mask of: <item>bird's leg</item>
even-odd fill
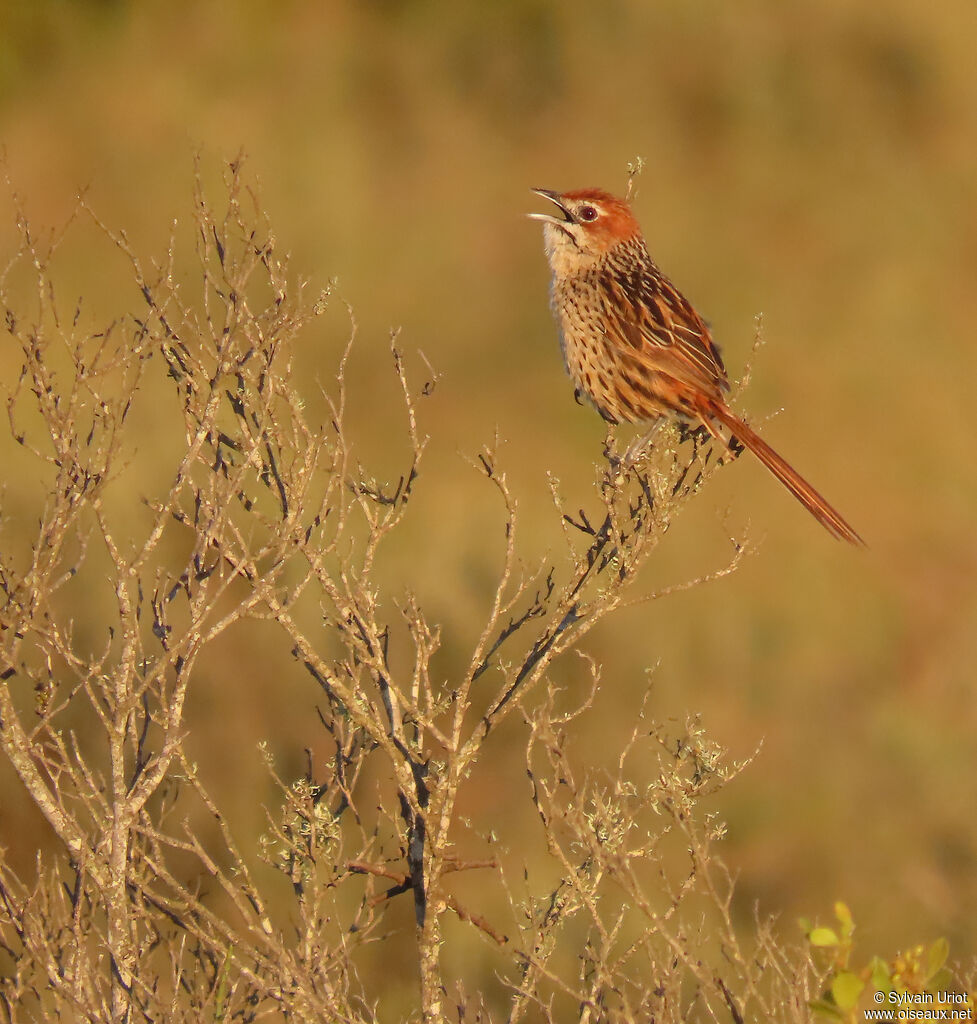
[[[653,422],[651,427],[643,434],[635,438],[628,447],[622,460],[623,465],[625,469],[631,469],[636,461],[638,456],[644,452],[650,443],[654,435],[661,425],[663,418],[659,417]]]

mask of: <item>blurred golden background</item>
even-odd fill
[[[174,218],[189,224],[195,151],[219,205],[221,164],[243,149],[292,270],[317,289],[333,277],[360,324],[351,372],[352,425],[363,461],[379,474],[399,472],[402,453],[384,449],[404,428],[387,349],[394,326],[420,380],[419,348],[443,376],[420,412],[432,449],[390,571],[443,626],[445,676],[463,664],[486,609],[501,554],[501,508],[462,460],[501,433],[501,462],[519,499],[522,551],[530,563],[563,544],[545,475],[552,470],[566,496],[587,492],[604,432],[597,415],[574,404],[547,303],[548,279],[530,186],[626,188],[628,161],[644,158],[635,205],[654,257],[711,322],[733,378],[743,371],[761,312],[764,344],[742,405],[771,441],[843,511],[871,545],[864,554],[834,542],[747,456],[712,483],[681,519],[647,572],[648,590],[692,577],[726,560],[729,532],[748,531],[762,546],[732,578],[620,614],[591,635],[586,646],[606,667],[589,756],[597,764],[654,668],[653,712],[662,720],[699,711],[709,732],[742,758],[763,743],[757,761],[715,800],[729,827],[724,856],[739,878],[739,910],[778,914],[792,939],[798,914],[827,915],[838,897],[851,904],[865,947],[883,954],[946,934],[955,956],[977,955],[977,475],[971,393],[977,382],[977,12],[971,0],[924,6],[912,0],[706,3],[504,0],[488,5],[423,2],[3,2],[0,6],[0,131],[6,172],[38,232],[61,226],[84,188],[92,206],[145,257],[163,258]],[[202,669],[190,705],[191,745],[240,836],[260,830],[266,781],[254,744],[267,738],[287,777],[322,740],[311,709],[320,695],[253,630],[226,641]],[[59,278],[93,316],[109,318],[140,307],[123,265],[68,245]],[[302,358],[309,374],[329,381],[347,336],[346,314],[337,301]],[[46,833],[27,807],[0,802],[0,840],[25,869]],[[517,756],[509,772],[470,796],[473,817],[486,832],[527,785]],[[4,196],[0,235],[4,263],[16,244],[11,200]],[[21,484],[6,473],[7,536]],[[3,793],[15,792],[7,765],[1,767]]]

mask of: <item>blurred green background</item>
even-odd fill
[[[199,150],[217,204],[222,161],[244,149],[279,240],[297,274],[318,286],[335,277],[360,326],[351,374],[353,431],[361,458],[379,474],[401,472],[403,415],[388,360],[388,329],[397,326],[420,381],[419,348],[443,376],[420,416],[433,441],[414,509],[391,555],[390,578],[417,591],[431,618],[443,622],[445,675],[462,664],[484,616],[502,547],[498,503],[461,460],[501,432],[501,460],[520,502],[522,552],[532,562],[563,544],[545,475],[552,470],[570,501],[587,502],[604,426],[573,400],[547,304],[548,279],[530,186],[626,188],[628,161],[644,157],[635,205],[654,256],[711,322],[733,377],[748,359],[759,312],[765,341],[743,406],[771,440],[846,514],[871,545],[863,554],[834,542],[748,457],[720,475],[680,520],[645,575],[649,590],[705,572],[727,558],[727,533],[747,528],[762,547],[732,578],[620,614],[588,637],[587,649],[606,665],[589,757],[617,743],[653,666],[658,718],[701,712],[708,731],[741,758],[763,743],[757,762],[715,800],[730,827],[724,855],[739,877],[739,910],[778,913],[792,938],[798,913],[829,915],[833,899],[847,899],[873,953],[946,934],[956,955],[977,955],[977,480],[972,395],[977,379],[977,7],[969,0],[922,6],[915,0],[783,0],[438,3],[432,2],[5,2],[0,5],[0,132],[7,172],[37,231],[63,223],[82,188],[108,225],[125,229],[140,254],[162,258],[174,218],[190,222],[193,153]],[[301,773],[304,747],[325,748],[311,711],[318,694],[258,629],[228,637],[201,670],[191,704],[191,747],[242,836],[261,828],[259,739],[267,737],[287,775]],[[69,245],[59,269],[65,290],[103,320],[140,306],[122,262],[103,241],[97,251]],[[470,795],[472,816],[486,832],[526,792],[519,760]],[[302,367],[328,381],[349,328],[340,303],[307,337]],[[25,868],[45,833],[28,809],[3,797],[0,839]],[[11,201],[3,197],[0,254],[16,246]],[[6,504],[15,507],[19,481],[8,478]]]

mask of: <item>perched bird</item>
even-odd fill
[[[543,222],[545,249],[552,273],[552,304],[559,326],[564,359],[578,398],[585,397],[609,423],[651,421],[663,416],[678,416],[704,425],[714,437],[722,439],[717,423],[725,426],[737,440],[750,449],[832,535],[858,545],[865,543],[839,512],[727,405],[723,394],[730,389],[725,368],[706,322],[654,264],[628,202],[596,188],[567,192],[532,189],[557,206],[556,213],[534,213],[529,216]]]

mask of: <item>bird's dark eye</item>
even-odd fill
[[[585,222],[591,222],[597,219],[599,214],[596,208],[589,205],[585,205],[580,208],[577,213],[578,219]]]

